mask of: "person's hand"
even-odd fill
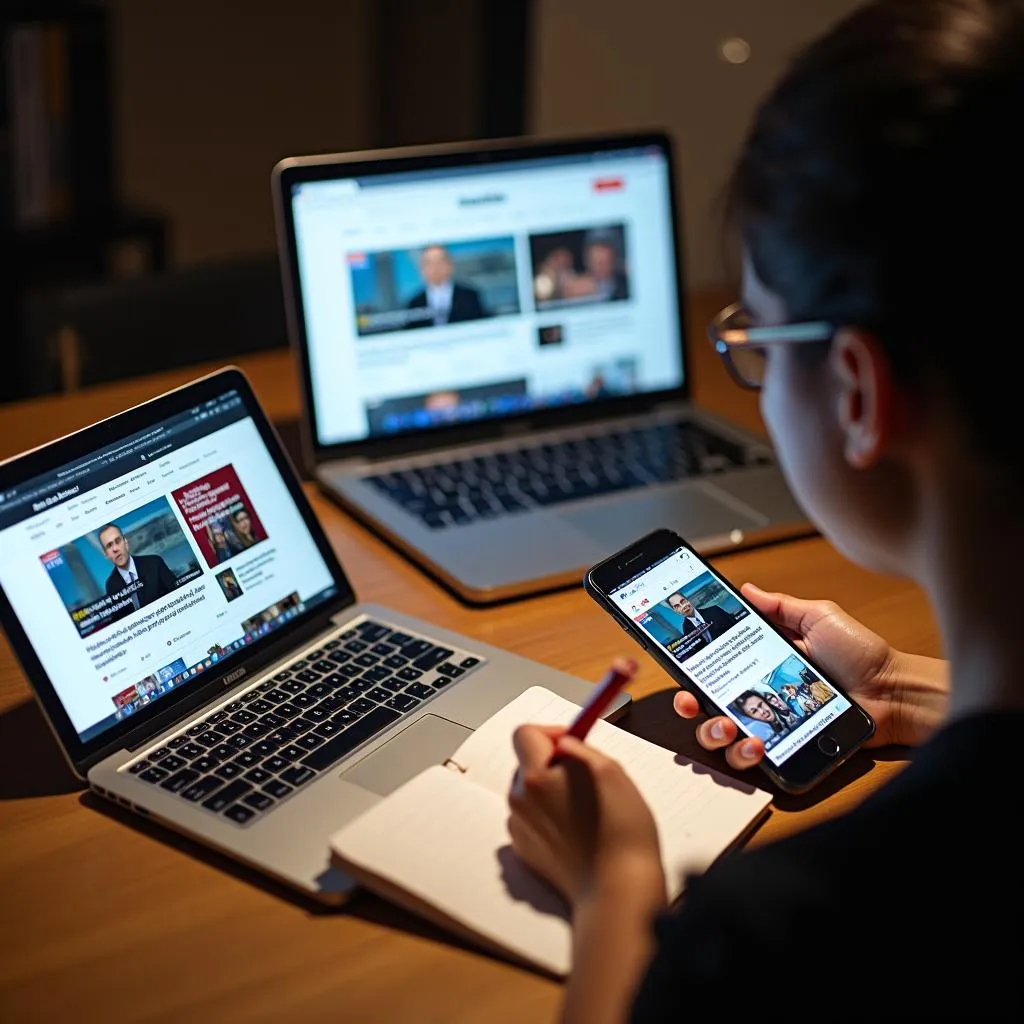
[[[945,662],[899,653],[885,640],[846,613],[833,602],[801,600],[781,593],[768,593],[748,583],[741,590],[748,602],[786,635],[876,721],[876,732],[866,746],[880,746],[894,743],[914,745],[926,740],[942,722],[948,698],[948,674]],[[708,751],[726,747],[726,759],[732,767],[742,769],[758,764],[764,753],[763,743],[758,738],[746,738],[737,743],[738,728],[734,721],[722,715],[705,720],[696,731],[698,740]],[[692,719],[701,713],[694,695],[681,691],[674,696],[674,708],[682,718]]]
[[[655,821],[639,792],[619,764],[576,739],[564,736],[564,728],[526,725],[516,729],[513,744],[520,764],[509,795],[510,816],[508,824],[513,848],[526,865],[560,891],[573,907],[596,892],[615,890],[660,903],[665,900],[665,885]],[[559,761],[549,768],[550,759],[557,750]]]

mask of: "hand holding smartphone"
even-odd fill
[[[725,714],[736,722],[741,733],[761,738],[766,749],[761,766],[780,788],[795,794],[808,790],[858,749],[874,732],[874,721],[782,634],[747,603],[741,594],[674,532],[659,529],[590,568],[584,579],[585,590],[685,688],[694,694],[708,715]]]

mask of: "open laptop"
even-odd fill
[[[74,771],[102,796],[210,845],[324,901],[340,900],[352,883],[328,862],[327,837],[421,769],[446,759],[474,728],[527,687],[539,683],[579,703],[591,692],[583,681],[386,608],[360,604],[247,382],[241,372],[229,368],[0,465],[0,619],[40,704]]]
[[[303,379],[305,447],[316,479],[332,495],[468,601],[484,603],[579,581],[585,568],[655,527],[672,527],[705,554],[812,531],[764,441],[697,410],[689,402],[671,142],[663,133],[550,142],[529,139],[286,159],[275,168],[273,184],[289,321]]]

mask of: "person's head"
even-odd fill
[[[730,188],[729,207],[744,247],[743,305],[754,325],[822,324],[826,341],[766,346],[761,406],[787,476],[811,517],[836,544],[865,566],[925,576],[938,542],[927,538],[957,518],[972,519],[971,509],[1017,507],[1005,497],[1024,491],[1024,471],[1016,434],[1005,422],[1020,382],[1002,366],[1018,343],[1016,325],[993,320],[998,299],[1015,295],[1019,270],[1006,248],[1024,230],[1024,196],[1016,163],[992,148],[1024,110],[1024,8],[1018,0],[878,0],[857,10],[799,55],[758,111],[741,150]]]
[[[420,271],[425,282],[430,286],[435,287],[443,285],[452,279],[453,271],[453,266],[450,254],[445,247],[438,245],[429,245],[422,250],[420,258]]]
[[[584,254],[584,261],[587,271],[595,278],[599,280],[609,280],[614,276],[618,261],[616,249],[609,240],[598,239],[589,242],[586,246]]]
[[[775,710],[771,707],[762,694],[752,690],[748,690],[741,694],[735,701],[735,707],[744,715],[754,720],[766,722],[777,727],[780,723]]]
[[[252,538],[252,522],[251,517],[247,509],[243,508],[233,513],[232,517],[232,522],[237,532],[246,538]]]
[[[766,702],[772,707],[778,711],[786,711],[787,709],[785,703],[779,695],[773,692],[765,692],[763,696]]]
[[[797,695],[797,687],[793,684],[784,684],[782,688],[783,691],[788,698],[795,698]]]
[[[682,593],[676,592],[669,596],[667,602],[672,610],[685,617],[693,615],[694,610],[693,605]]]
[[[107,524],[98,531],[98,539],[104,556],[120,569],[128,568],[131,556],[129,542],[124,536],[120,528],[115,524]]]
[[[213,543],[217,546],[222,546],[227,544],[227,536],[223,524],[218,521],[212,521],[209,525],[210,532]]]

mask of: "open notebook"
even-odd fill
[[[543,687],[531,687],[485,722],[444,765],[429,767],[330,838],[333,860],[366,888],[478,944],[556,975],[570,972],[571,942],[568,908],[560,897],[521,863],[512,850],[507,830],[507,794],[516,764],[511,737],[516,726],[528,722],[568,725],[580,708]],[[619,761],[643,794],[656,819],[671,899],[681,894],[686,874],[704,869],[762,818],[772,798],[768,793],[697,764],[600,720],[586,741]]]

